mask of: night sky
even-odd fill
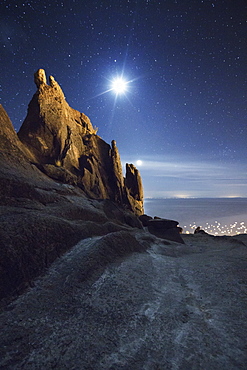
[[[162,0],[125,0],[15,1],[2,0],[0,5],[1,79],[1,102],[9,115],[17,132],[25,117],[28,104],[36,90],[33,80],[33,73],[40,68],[45,68],[47,76],[52,75],[61,86],[70,106],[89,116],[93,125],[99,127],[98,134],[108,143],[115,138],[123,162],[135,163],[141,173],[146,197],[223,197],[234,196],[247,197],[247,129],[246,98],[247,56],[247,0]],[[116,94],[111,84],[116,77],[123,77],[127,83],[127,90],[122,94]]]

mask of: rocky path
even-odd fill
[[[46,276],[36,282],[34,287],[6,308],[0,317],[1,331],[0,347],[1,351],[0,369],[145,369],[149,370],[158,369],[209,369],[244,369],[247,362],[246,347],[247,318],[246,313],[246,246],[238,241],[233,242],[226,239],[216,243],[213,239],[201,238],[186,238],[186,245],[183,251],[172,256],[168,246],[156,244],[145,252],[132,253],[103,266],[86,276],[83,267],[92,257],[91,251],[100,246],[102,238],[98,237],[82,241],[51,267]]]

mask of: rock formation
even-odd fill
[[[97,235],[104,235],[121,230],[131,230],[135,228],[141,228],[141,224],[133,212],[126,211],[115,202],[106,199],[100,200],[88,199],[81,188],[56,181],[40,171],[37,159],[30,149],[20,141],[4,108],[0,104],[0,251],[1,255],[0,262],[0,300],[5,297],[10,297],[26,288],[36,276],[40,275],[56,258],[68,250],[80,240]],[[119,171],[119,189],[122,185],[121,168],[117,168],[118,154],[114,143],[111,154],[115,161],[115,172]],[[53,169],[60,168],[47,163]],[[69,175],[69,171],[63,170],[65,175]],[[57,176],[62,174],[58,171]]]
[[[139,219],[144,227],[147,227],[148,225],[148,221],[153,219],[152,217],[145,214],[144,214],[140,216],[139,215]]]
[[[148,220],[147,224],[148,230],[151,233],[157,236],[157,237],[166,239],[180,243],[184,243],[184,242],[180,235],[182,229],[177,225],[179,224],[177,221],[159,218],[160,217],[155,217],[154,219]]]
[[[125,192],[126,190],[128,200],[134,213],[138,215],[142,215],[143,213],[143,197],[144,199],[142,184],[141,177],[138,171],[133,164],[126,164],[126,169],[125,188]]]
[[[110,146],[96,134],[97,130],[92,125],[89,118],[84,114],[70,107],[65,99],[62,89],[51,75],[49,79],[50,85],[46,83],[45,70],[39,69],[35,74],[34,79],[37,89],[29,105],[27,115],[20,129],[18,135],[23,144],[27,147],[39,168],[49,176],[59,181],[76,185],[81,188],[88,197],[96,199],[109,199],[132,211],[137,215],[143,214],[143,192],[140,174],[132,164],[126,164],[126,179],[123,178],[120,158],[115,140]]]
[[[105,235],[116,231],[142,227],[136,215],[143,214],[143,196],[140,175],[133,165],[127,165],[126,180],[123,176],[120,158],[115,140],[110,146],[97,135],[88,117],[69,106],[60,87],[54,79],[50,76],[50,85],[46,85],[46,78],[44,70],[39,70],[35,75],[37,90],[29,105],[27,116],[18,134],[16,132],[4,108],[0,104],[0,246],[1,250],[0,273],[0,298],[8,297],[24,289],[34,278],[40,274],[58,257],[82,239],[96,235]]]

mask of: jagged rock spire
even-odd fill
[[[125,186],[127,194],[129,201],[131,204],[132,208],[134,208],[136,213],[140,215],[144,213],[143,204],[144,199],[142,182],[140,174],[137,168],[132,164],[130,164],[126,163],[126,171]]]
[[[46,84],[47,83],[45,71],[43,69],[39,69],[34,75],[34,81],[38,89],[42,84]]]
[[[121,161],[115,141],[112,141],[112,147],[96,135],[97,130],[93,127],[89,118],[84,114],[71,108],[65,99],[62,89],[51,75],[49,79],[50,84],[48,86],[44,69],[39,69],[35,74],[34,79],[37,89],[29,105],[27,115],[19,132],[18,136],[35,158],[38,166],[48,175],[57,180],[74,184],[82,188],[87,196],[98,199],[110,199],[132,210],[135,214],[139,215],[143,213],[143,192],[140,175],[137,169],[132,165],[126,166],[127,172],[125,182],[123,177]]]

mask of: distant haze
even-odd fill
[[[164,218],[173,219],[179,222],[179,225],[183,228],[184,232],[188,232],[193,233],[196,227],[200,226],[209,233],[215,235],[231,235],[247,233],[247,198],[206,198],[184,199],[146,199],[144,203],[144,212],[152,217],[157,216]]]
[[[183,156],[181,159],[179,156],[153,157],[142,157],[142,162],[140,166],[135,162],[141,174],[143,182],[145,198],[198,198],[243,197],[247,197],[247,182],[246,171],[244,171],[243,164],[239,162],[232,163],[214,160],[198,160],[193,156]],[[124,157],[124,160],[131,162],[134,157]]]

